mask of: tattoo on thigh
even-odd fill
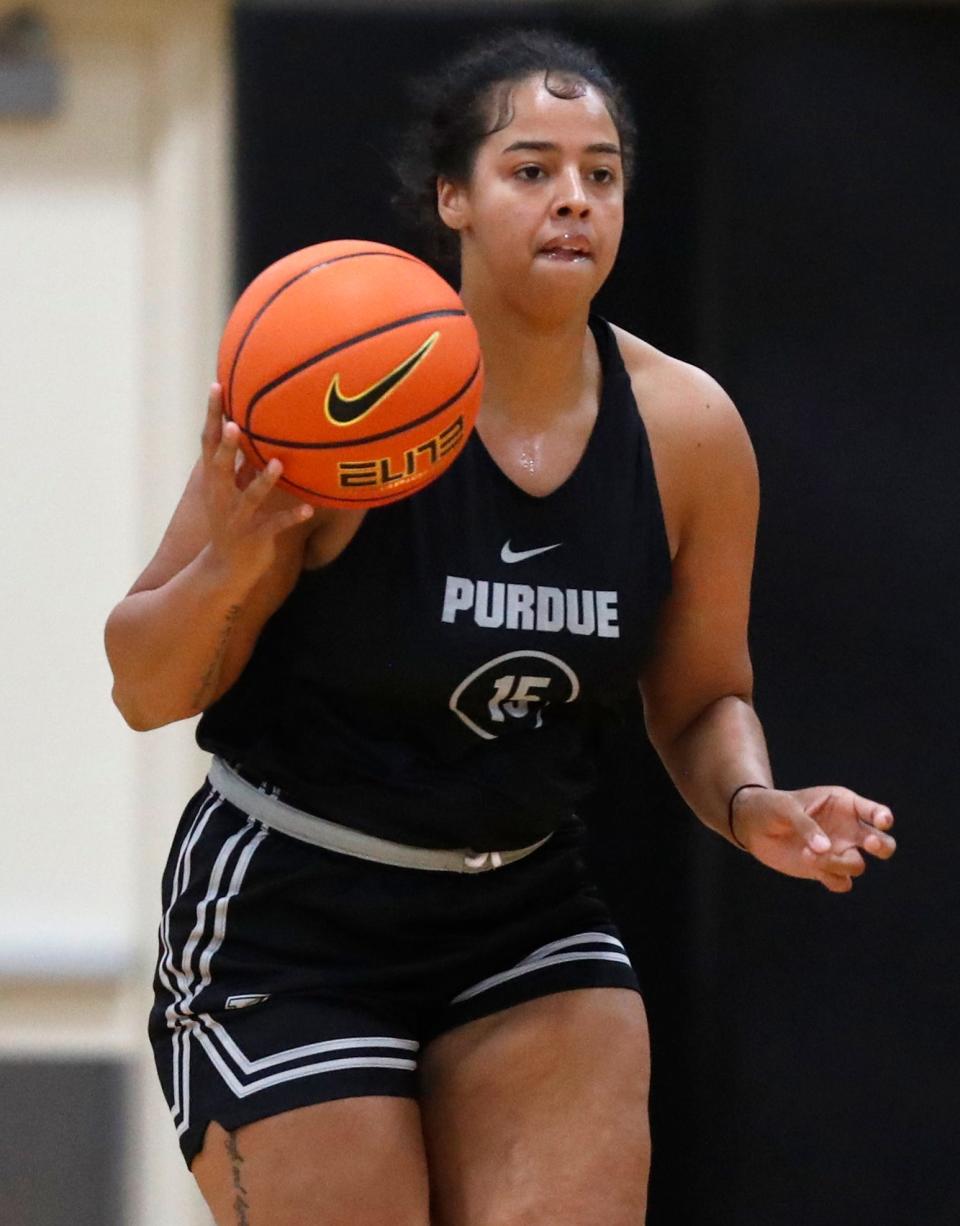
[[[226,1148],[231,1160],[232,1178],[234,1193],[233,1207],[235,1211],[237,1226],[249,1226],[249,1204],[247,1200],[247,1192],[242,1180],[242,1168],[244,1160],[238,1148],[236,1133],[227,1133]]]

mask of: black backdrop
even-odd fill
[[[761,462],[762,508],[751,634],[758,702],[780,786],[840,782],[893,806],[901,850],[842,897],[768,872],[701,828],[678,798],[643,735],[640,717],[611,751],[606,784],[590,810],[593,860],[643,979],[652,1032],[654,1157],[649,1222],[725,1226],[958,1226],[960,1210],[955,1111],[960,1096],[958,938],[952,803],[958,755],[952,703],[960,673],[954,611],[960,565],[952,536],[959,517],[951,457],[960,439],[958,244],[960,185],[960,11],[918,7],[719,8],[676,17],[564,5],[347,12],[246,3],[236,9],[238,287],[281,253],[333,237],[367,237],[420,249],[391,213],[389,160],[404,108],[404,81],[474,34],[516,21],[552,25],[592,42],[631,87],[641,125],[641,157],[621,259],[598,307],[620,324],[718,376],[740,405]]]

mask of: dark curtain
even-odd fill
[[[475,35],[507,24],[549,24],[593,44],[630,88],[640,123],[640,159],[621,260],[598,305],[609,318],[718,376],[740,405],[761,467],[762,505],[751,635],[757,698],[780,787],[839,782],[893,807],[901,849],[889,865],[873,863],[848,897],[772,874],[702,829],[679,799],[643,734],[640,710],[610,746],[605,786],[589,809],[593,861],[642,977],[652,1033],[654,1162],[648,1222],[710,1226],[957,1226],[960,1196],[952,1113],[960,1091],[956,951],[960,942],[951,800],[958,755],[952,701],[960,674],[954,616],[958,561],[952,451],[960,443],[957,285],[960,182],[960,13],[945,7],[723,8],[670,17],[615,6],[523,5],[481,10],[318,11],[246,4],[236,10],[238,288],[284,252],[333,237],[368,237],[424,253],[393,212],[390,161],[405,111],[405,82]]]

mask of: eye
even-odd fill
[[[515,172],[516,177],[528,182],[534,182],[540,179],[545,173],[542,167],[534,164],[527,164],[518,168]]]
[[[609,184],[614,182],[616,177],[611,169],[606,167],[600,167],[591,172],[591,176],[598,182],[605,184]]]

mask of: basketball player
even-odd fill
[[[889,809],[837,785],[777,790],[754,707],[746,625],[759,491],[754,455],[736,408],[712,379],[589,312],[618,252],[633,131],[621,92],[587,51],[550,36],[514,34],[469,52],[440,79],[437,108],[416,142],[431,164],[410,172],[461,247],[462,296],[481,337],[487,376],[477,430],[450,471],[415,497],[376,511],[312,511],[274,488],[280,465],[236,479],[237,426],[222,423],[217,388],[210,398],[201,456],[156,555],[107,623],[116,702],[131,726],[146,729],[203,712],[197,738],[214,756],[210,777],[183,814],[166,871],[151,1039],[184,1154],[218,1222],[300,1226],[556,1226],[560,1223],[635,1226],[643,1221],[649,1158],[647,1025],[636,978],[615,927],[583,864],[577,805],[595,781],[594,737],[640,680],[650,740],[698,819],[772,868],[843,894],[864,870],[864,852],[884,860],[894,852]]]

